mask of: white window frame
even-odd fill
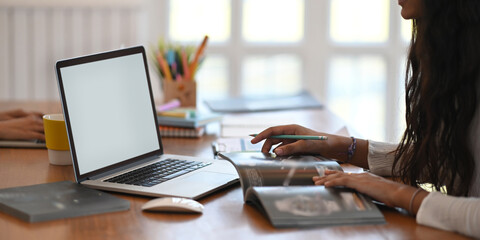
[[[404,101],[403,96],[398,96],[401,91],[397,88],[404,85],[398,83],[399,79],[403,80],[404,73],[399,71],[400,66],[404,65],[408,43],[405,42],[401,35],[401,25],[400,8],[395,1],[389,1],[390,6],[389,33],[387,42],[376,44],[372,43],[366,44],[342,44],[333,42],[329,36],[329,12],[331,0],[305,0],[305,20],[304,39],[298,44],[261,44],[255,45],[245,42],[242,37],[242,0],[226,0],[231,2],[232,9],[231,30],[230,40],[221,44],[209,44],[205,54],[223,55],[228,61],[229,92],[230,96],[240,96],[242,73],[242,61],[246,56],[253,55],[295,54],[302,60],[302,83],[303,89],[313,89],[312,94],[328,106],[327,92],[328,86],[328,64],[330,59],[336,55],[352,55],[375,54],[385,57],[387,70],[386,89],[385,130],[385,139],[379,140],[397,141],[403,130],[391,126],[399,126],[399,121],[403,121],[403,116],[399,116],[399,102]],[[149,40],[153,43],[157,41],[159,36],[163,36],[168,42],[169,0],[148,0],[148,4],[145,4],[149,23],[162,23],[149,26]]]

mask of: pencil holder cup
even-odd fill
[[[196,107],[196,81],[180,81],[182,82],[174,81],[164,81],[163,84],[164,102],[168,102],[174,99],[178,99],[181,103],[181,107]]]

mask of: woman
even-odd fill
[[[273,145],[281,143],[274,151],[277,155],[284,155],[304,153],[323,155],[369,169],[370,173],[353,174],[331,171],[326,171],[326,175],[312,178],[316,185],[335,186],[346,186],[368,195],[390,206],[401,207],[415,215],[418,223],[475,237],[480,238],[480,69],[480,0],[398,0],[402,8],[401,14],[404,19],[413,19],[412,39],[409,53],[406,80],[406,117],[407,127],[400,144],[396,145],[320,133],[297,125],[280,126],[267,129],[251,140],[253,144],[266,139],[261,151],[268,152]],[[328,135],[328,141],[290,141],[267,138],[278,134],[317,135]],[[423,183],[431,183],[437,191],[429,193],[418,186]],[[391,181],[376,175],[390,176],[403,182]],[[438,192],[446,190],[447,195]]]
[[[22,110],[12,110],[10,111],[0,112],[0,139],[5,140],[28,140],[33,139],[46,140],[43,132],[43,128],[42,113],[36,112],[26,112]]]

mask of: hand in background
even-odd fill
[[[273,145],[282,143],[274,149],[274,153],[280,156],[284,155],[303,154],[317,154],[329,157],[338,155],[338,153],[345,154],[349,145],[351,142],[351,138],[328,134],[321,133],[299,125],[284,125],[267,128],[250,141],[254,144],[266,139],[264,144],[262,147],[262,152],[269,152]],[[274,135],[298,135],[327,136],[329,140],[303,140],[281,139],[273,139],[267,138]]]
[[[17,140],[27,140],[36,139],[45,140],[43,124],[42,117],[41,119],[42,114],[34,112],[30,113],[20,110],[11,111],[0,113],[0,119],[2,119],[0,122],[0,139]]]
[[[15,109],[17,110],[12,110],[1,112],[0,113],[0,121],[21,118],[29,116],[33,116],[37,117],[41,119],[43,115],[42,113],[38,112],[27,112],[23,110],[19,109]]]

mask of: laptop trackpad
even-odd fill
[[[186,185],[182,185],[184,189],[190,189],[187,191],[197,192],[201,193],[209,189],[214,189],[226,184],[236,179],[236,176],[232,176],[231,174],[226,174],[214,172],[202,171],[185,178],[181,181]]]

